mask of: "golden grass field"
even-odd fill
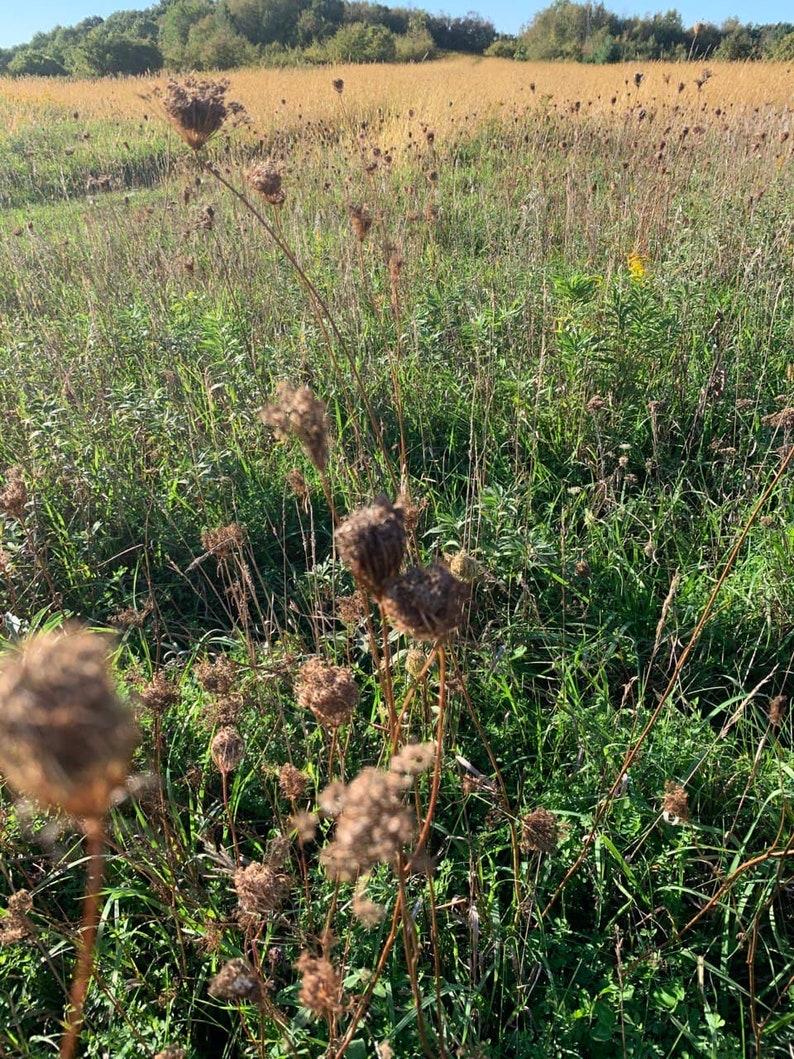
[[[757,108],[789,108],[794,125],[794,71],[789,63],[707,64],[712,77],[699,89],[695,80],[702,78],[702,65],[651,63],[593,66],[559,63],[520,63],[505,59],[461,57],[425,64],[350,66],[277,70],[260,69],[229,72],[230,96],[243,103],[257,131],[268,132],[284,124],[338,119],[340,102],[330,83],[334,77],[344,79],[344,106],[357,115],[381,111],[396,118],[412,107],[441,133],[461,122],[547,106],[566,108],[577,102],[590,113],[608,112],[631,103],[658,108],[675,107],[684,115],[705,114],[755,113]],[[42,107],[77,109],[85,119],[135,119],[156,105],[151,90],[165,84],[165,76],[148,79],[110,79],[100,82],[30,78],[0,83],[0,104],[5,112],[5,128],[10,134],[29,121],[40,121]],[[640,87],[635,86],[634,74],[641,71],[645,77]]]

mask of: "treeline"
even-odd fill
[[[7,75],[102,76],[113,74],[137,74],[162,69],[225,69],[256,64],[285,65],[302,63],[424,61],[445,50],[481,54],[498,38],[492,23],[472,13],[462,18],[434,16],[418,9],[394,8],[364,0],[165,0],[143,11],[118,11],[107,18],[91,17],[72,27],[58,27],[50,32],[36,34],[26,45],[0,50],[0,72]]]
[[[474,13],[458,18],[360,0],[163,0],[144,11],[118,11],[107,18],[93,17],[72,26],[37,34],[26,44],[0,51],[0,75],[99,76],[153,72],[165,67],[172,70],[228,69],[241,66],[342,62],[425,61],[447,52],[497,55],[522,60],[563,60],[596,63],[658,59],[675,60],[794,60],[794,23],[743,25],[733,18],[718,26],[705,22],[686,29],[677,10],[640,18],[615,16],[602,5],[558,0],[535,16],[517,37],[496,34],[494,24]]]
[[[607,10],[603,4],[577,3],[570,0],[558,0],[537,14],[517,38],[497,41],[488,49],[490,53],[533,61],[567,60],[599,64],[639,60],[700,61],[706,58],[729,61],[760,60],[794,60],[794,23],[743,25],[736,19],[730,19],[718,26],[704,21],[686,29],[677,10],[645,17],[620,17]]]

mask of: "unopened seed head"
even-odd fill
[[[225,726],[220,729],[213,738],[211,746],[211,755],[214,763],[221,773],[228,773],[232,771],[240,764],[245,752],[245,744],[237,729],[231,726]]]
[[[44,632],[29,638],[20,654],[6,656],[0,668],[0,769],[12,787],[47,807],[59,808],[76,817],[98,819],[105,814],[114,791],[123,785],[139,734],[127,706],[117,695],[110,672],[106,637],[72,628],[63,633]]]
[[[395,627],[421,641],[433,641],[445,638],[459,625],[462,618],[463,606],[468,594],[467,586],[453,576],[447,568],[438,562],[427,568],[411,568],[403,575],[394,579],[387,584],[381,602],[385,613]]]

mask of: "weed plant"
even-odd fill
[[[244,96],[251,122],[230,130],[234,112],[185,146],[173,90],[145,101],[118,83],[107,94],[128,108],[75,104],[97,155],[72,153],[57,179],[64,129],[0,142],[0,158],[25,157],[25,170],[2,166],[0,229],[0,533],[6,668],[20,638],[61,629],[67,618],[116,631],[119,690],[135,707],[143,735],[126,795],[110,810],[95,962],[80,1041],[85,1056],[484,1056],[787,1057],[792,1031],[791,612],[794,240],[790,101],[741,82],[748,70],[719,67],[697,89],[682,68],[582,73],[575,89],[544,86],[545,68],[511,67],[512,93],[496,60],[473,65],[468,86],[442,81],[430,103],[427,70],[410,68],[386,107],[364,96],[368,71],[345,70],[318,95],[316,72],[286,71],[290,114],[269,128]],[[73,820],[18,800],[10,786],[1,793],[0,1054],[37,1058],[58,1051],[78,935],[87,839]],[[202,107],[253,93],[253,73],[227,87],[187,84]]]

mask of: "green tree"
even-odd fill
[[[259,57],[258,50],[224,18],[214,12],[202,19],[191,27],[183,55],[184,65],[200,70],[224,69],[257,64]]]
[[[29,48],[25,48],[15,54],[6,67],[7,73],[12,76],[66,76],[69,72],[63,64],[53,57]]]
[[[297,38],[297,31],[302,5],[294,0],[221,0],[219,7],[219,14],[227,17],[234,30],[254,45],[280,44],[286,46],[295,45]]]
[[[341,63],[349,62],[356,63],[387,62],[394,61],[396,57],[396,41],[393,33],[383,26],[358,22],[343,25],[326,44],[326,54],[331,61]]]
[[[768,53],[768,58],[774,61],[794,61],[794,30],[775,40]]]
[[[159,18],[159,29],[158,42],[166,63],[169,67],[178,68],[185,66],[185,52],[191,28],[202,19],[214,14],[215,6],[208,0],[179,0],[170,5]]]

